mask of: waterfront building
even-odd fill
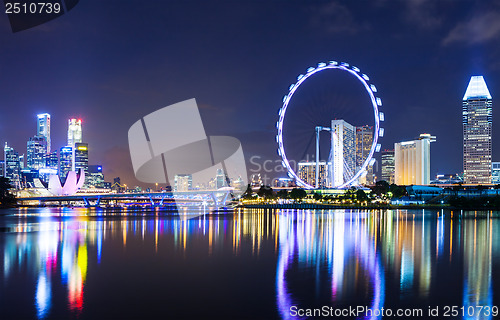
[[[358,172],[361,168],[370,153],[373,141],[373,126],[364,125],[366,126],[356,127],[356,137],[355,141],[356,147],[356,172]],[[373,166],[368,165],[366,169],[366,175],[362,175],[359,179],[359,184],[371,185],[374,183],[373,170]]]
[[[4,160],[0,160],[0,177],[4,177],[5,167],[5,162]]]
[[[463,179],[457,174],[452,174],[449,173],[445,174],[438,174],[436,175],[436,179],[431,181],[430,183],[433,184],[456,184],[463,183]]]
[[[180,192],[184,191],[188,191],[192,189],[192,175],[190,174],[176,174],[174,177],[174,191],[178,191]]]
[[[487,184],[491,183],[492,177],[492,166],[491,162],[492,150],[492,98],[482,76],[472,76],[464,96],[462,105],[463,133],[463,159],[464,181],[467,184]]]
[[[356,132],[355,127],[343,120],[332,120],[331,127],[334,134],[330,154],[328,161],[330,165],[328,172],[328,180],[327,184],[332,187],[339,186],[353,177],[356,172]]]
[[[398,185],[428,185],[430,182],[430,143],[435,141],[436,137],[429,134],[421,134],[419,140],[406,141],[398,143],[395,143],[395,183]]]
[[[51,147],[50,126],[50,114],[46,113],[42,113],[44,114],[38,114],[37,117],[37,132],[36,136],[39,137],[44,137],[46,141],[46,154],[49,154],[51,151]]]
[[[27,167],[25,168],[20,170],[20,184],[21,188],[29,188],[34,187],[34,179],[39,178],[39,170],[31,169]]]
[[[89,165],[88,168],[88,174],[86,177],[87,182],[87,186],[90,186],[96,188],[104,188],[104,176],[102,170],[102,166],[100,165]]]
[[[239,177],[231,181],[231,186],[237,190],[245,191],[247,187],[247,186],[241,176],[237,176]]]
[[[74,152],[74,160],[73,171],[78,172],[79,172],[79,168],[83,170],[85,174],[85,181],[84,185],[87,186],[88,182],[87,178],[88,174],[88,144],[86,143],[75,143]]]
[[[11,184],[17,188],[20,188],[20,181],[21,181],[20,177],[21,171],[23,167],[21,164],[22,159],[18,152],[13,149],[13,148],[8,146],[6,141],[4,148],[4,158],[5,166],[4,177],[10,179]]]
[[[74,118],[68,120],[68,138],[67,145],[71,147],[74,147],[76,143],[81,143],[82,141],[82,123],[81,119],[74,119]]]
[[[298,175],[300,179],[311,186],[315,186],[316,172],[316,161],[312,162],[298,162]],[[318,162],[319,171],[319,175],[318,188],[325,188],[327,180],[326,178],[327,172],[327,162],[323,161]]]
[[[492,183],[495,184],[500,184],[500,162],[492,162]]]
[[[219,189],[223,187],[227,186],[226,183],[225,175],[223,170],[221,169],[217,169],[216,180],[216,189]]]
[[[294,179],[290,178],[275,178],[273,181],[273,182],[272,186],[278,188],[284,188],[295,187],[295,183]]]
[[[30,138],[27,143],[27,168],[30,169],[38,170],[46,166],[47,144],[46,138],[42,136],[36,136]]]
[[[61,180],[61,181],[65,181],[67,175],[69,171],[73,170],[73,148],[70,146],[65,146],[60,149],[59,172],[59,176]]]
[[[385,150],[381,152],[381,179],[384,180],[390,184],[394,184],[395,182],[394,176],[395,170],[395,154],[394,150]]]

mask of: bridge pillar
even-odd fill
[[[85,203],[85,207],[91,207],[90,203],[87,197],[83,197],[84,203]]]
[[[226,202],[229,194],[229,192],[226,192],[226,193],[223,198],[221,202],[222,207],[223,206],[226,206]]]
[[[218,202],[216,194],[216,192],[211,192],[210,194],[214,203],[214,206],[217,207],[218,207]]]

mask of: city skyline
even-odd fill
[[[52,151],[64,145],[64,122],[71,117],[81,117],[86,127],[85,140],[92,148],[89,163],[102,163],[106,177],[120,177],[130,185],[140,185],[133,177],[126,142],[126,130],[140,115],[166,105],[194,97],[198,99],[208,134],[234,135],[241,141],[247,160],[254,155],[276,161],[273,129],[282,96],[304,66],[331,59],[350,62],[366,71],[376,83],[384,103],[386,136],[381,141],[382,149],[390,149],[395,142],[414,139],[419,132],[431,132],[440,138],[433,147],[430,174],[462,172],[462,149],[452,142],[462,133],[460,101],[471,75],[483,75],[494,97],[500,83],[499,46],[496,40],[500,33],[496,17],[500,17],[500,5],[493,3],[432,1],[384,2],[333,2],[284,4],[276,2],[257,5],[250,3],[219,3],[210,6],[196,1],[196,10],[183,3],[149,5],[138,10],[132,1],[124,1],[119,14],[97,15],[89,6],[81,4],[69,13],[41,26],[12,35],[6,16],[0,17],[0,36],[5,46],[1,55],[9,64],[4,66],[0,99],[7,121],[0,122],[0,140],[22,153],[26,142],[33,134],[30,126],[19,126],[41,112],[51,113]],[[500,133],[493,129],[492,161],[500,160],[496,151]],[[141,37],[124,38],[123,34],[148,34],[147,41]],[[115,6],[103,3],[102,12],[114,12]],[[177,15],[164,20],[164,12],[176,11]],[[89,31],[86,22],[91,16],[95,27]],[[134,16],[149,16],[147,25]],[[490,21],[488,29],[480,21]],[[215,25],[212,18],[224,23]],[[292,34],[296,41],[288,41]],[[204,39],[211,39],[209,47]],[[132,21],[125,25],[120,21]]]

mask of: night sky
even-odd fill
[[[26,152],[26,140],[35,134],[37,113],[49,112],[52,118],[52,150],[66,145],[67,118],[76,117],[83,119],[83,141],[89,143],[89,164],[103,164],[106,182],[118,176],[129,186],[139,184],[134,177],[128,149],[127,132],[131,125],[142,117],[165,106],[191,98],[197,99],[208,135],[228,135],[241,139],[250,174],[257,169],[249,158],[262,157],[252,162],[278,161],[275,142],[275,124],[283,97],[298,75],[319,62],[332,60],[349,62],[371,77],[383,101],[385,135],[381,142],[383,149],[393,149],[395,142],[412,139],[425,132],[437,136],[437,141],[431,145],[431,177],[438,173],[460,173],[462,169],[462,132],[461,113],[462,99],[471,75],[483,75],[493,98],[493,161],[500,161],[500,113],[495,112],[500,89],[500,1],[417,0],[329,1],[185,1],[147,0],[94,1],[82,0],[75,8],[57,19],[28,30],[12,33],[6,14],[0,14],[0,144],[7,142],[21,154]],[[339,110],[353,108],[342,92],[351,92],[349,81],[339,78],[315,79],[318,84],[303,95],[313,102],[308,110],[294,108],[295,117],[326,108],[315,96],[314,88],[331,84],[330,97]],[[309,136],[298,131],[285,133],[292,139],[307,141]],[[369,107],[363,106],[358,114],[369,114]]]

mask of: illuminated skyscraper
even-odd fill
[[[333,139],[330,154],[328,161],[331,165],[328,174],[328,180],[327,184],[330,186],[339,186],[353,177],[356,172],[356,134],[355,127],[343,120],[332,120]]]
[[[430,182],[430,143],[435,141],[436,137],[432,136],[429,134],[421,134],[418,140],[407,141],[398,143],[395,143],[395,183],[398,185],[428,185]]]
[[[358,172],[367,158],[371,150],[373,139],[373,126],[367,126],[356,127],[356,172]],[[366,184],[370,185],[373,184],[373,166],[367,166],[365,175],[359,179],[360,184]]]
[[[30,138],[27,143],[27,167],[30,169],[38,170],[45,167],[46,162],[47,150],[47,144],[46,137],[42,136],[36,136]]]
[[[396,183],[395,182],[394,178],[395,166],[395,154],[394,150],[384,150],[381,154],[381,180],[384,180],[390,184]]]
[[[298,176],[301,180],[310,185],[314,186],[316,181],[316,162],[298,162]],[[319,161],[319,166],[318,188],[326,188],[326,181],[327,163],[324,161]]]
[[[463,160],[464,182],[468,184],[486,184],[491,183],[492,177],[491,167],[492,145],[491,141],[492,133],[492,98],[482,76],[472,76],[463,99]]]
[[[4,176],[12,181],[10,183],[18,188],[20,187],[20,175],[22,167],[20,158],[19,153],[12,148],[8,146],[6,141],[4,148],[4,157],[5,167]]]
[[[60,149],[59,171],[59,176],[63,182],[66,179],[67,173],[73,169],[73,148],[69,146],[65,146]]]
[[[192,189],[192,175],[190,174],[179,174],[174,176],[174,191],[180,191],[178,192],[184,191],[188,191]]]
[[[36,136],[39,137],[44,137],[46,141],[46,154],[48,154],[51,152],[51,148],[50,127],[50,114],[46,113],[42,113],[44,114],[38,114],[37,117],[37,132]]]
[[[88,144],[86,143],[75,143],[74,154],[74,160],[75,158],[73,169],[75,171],[78,173],[81,168],[85,173],[85,186],[87,186],[88,180]]]
[[[226,183],[225,175],[223,170],[221,169],[217,169],[216,180],[216,189],[218,189],[227,186]]]
[[[67,146],[74,147],[76,143],[81,143],[82,141],[82,121],[79,119],[69,119],[68,122],[68,142]]]
[[[89,165],[88,172],[89,170],[88,176],[88,180],[86,175],[86,178],[88,186],[91,186],[97,188],[104,188],[104,176],[102,170],[102,166],[100,165]]]

